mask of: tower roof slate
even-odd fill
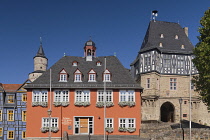
[[[177,23],[161,21],[150,21],[150,23],[149,25],[144,39],[140,50],[140,53],[148,51],[155,49],[158,49],[160,52],[165,53],[169,53],[188,54],[192,54],[194,46],[192,44],[186,34],[183,28]],[[161,42],[163,46],[161,48],[159,45]],[[178,37],[178,39],[175,39],[176,34]],[[180,47],[182,47],[182,45],[184,45],[184,49]],[[160,37],[162,33],[163,37],[163,38]]]
[[[42,45],[41,43],[37,53],[35,57],[42,57],[46,58]]]
[[[27,85],[25,88],[49,88],[50,84],[50,70],[51,68],[51,84],[52,88],[102,88],[104,87],[103,76],[105,60],[105,57],[94,57],[92,61],[86,61],[86,58],[82,57],[70,56],[64,56],[42,75],[33,82],[32,83]],[[142,87],[138,84],[135,81],[131,76],[129,72],[121,63],[116,56],[106,56],[106,68],[110,71],[111,75],[111,82],[106,82],[106,86],[107,88],[118,89],[129,89],[142,89]],[[68,78],[67,82],[59,82],[59,76],[60,72],[64,69],[68,74]],[[91,69],[93,69],[96,73],[96,82],[88,82],[88,74]],[[82,82],[74,82],[74,72],[78,69],[82,74]],[[72,62],[78,62],[77,66],[73,66]],[[97,66],[97,62],[101,62],[101,66]]]

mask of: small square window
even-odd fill
[[[0,137],[3,136],[3,129],[4,128],[0,127]]]
[[[79,64],[77,62],[72,62],[74,63],[71,65],[76,66]]]
[[[187,104],[187,101],[184,101],[184,104]]]
[[[164,38],[164,35],[162,34],[160,34],[160,38]]]
[[[163,44],[161,43],[159,43],[159,47],[163,47]]]
[[[183,114],[183,117],[187,117],[187,114]]]
[[[8,101],[7,99],[8,103],[14,103],[14,96],[12,95],[8,95]]]

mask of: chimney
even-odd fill
[[[188,27],[185,27],[183,28],[185,33],[187,36],[188,38]]]

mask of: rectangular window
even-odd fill
[[[147,88],[150,88],[150,78],[147,78],[147,85],[146,83]]]
[[[176,90],[177,88],[177,79],[175,78],[170,78],[170,90]]]
[[[135,128],[135,119],[133,118],[119,118],[119,127],[124,128]]]
[[[134,90],[120,90],[120,94],[119,95],[120,97],[119,98],[120,102],[126,101],[131,102],[135,102],[135,94]]]
[[[60,74],[60,82],[67,82],[67,74]]]
[[[26,131],[22,131],[22,139],[25,139],[26,137]]]
[[[56,90],[54,93],[54,102],[69,102],[69,91],[65,90],[61,91]]]
[[[26,121],[26,111],[22,111],[22,121]]]
[[[4,128],[0,127],[0,137],[3,136],[3,129]]]
[[[10,139],[14,139],[14,131],[8,131],[7,134],[7,138]]]
[[[81,82],[81,74],[75,74],[75,81],[73,82]]]
[[[164,55],[163,58],[164,56],[163,61],[163,67],[170,68],[171,64],[171,56],[169,55]]]
[[[8,95],[8,103],[14,103],[14,95]]]
[[[184,56],[177,56],[177,64],[178,68],[183,68],[184,66]]]
[[[89,74],[89,82],[95,82],[96,81],[95,76],[97,74]]]
[[[2,110],[0,110],[0,121],[2,121]]]
[[[33,97],[33,102],[47,102],[48,100],[48,94],[46,90],[34,90],[33,92],[33,96],[32,99]]]
[[[90,91],[86,90],[76,90],[75,93],[75,98],[76,96],[75,101],[76,102],[90,102]]]
[[[10,121],[14,121],[14,110],[7,110],[7,120]]]
[[[110,74],[104,74],[104,81],[109,82],[111,81],[111,77]]]
[[[27,95],[26,94],[22,94],[22,101],[25,102],[27,101]]]
[[[113,120],[112,118],[111,118],[106,118],[106,127],[109,128],[114,128],[113,123],[114,125]]]
[[[51,121],[51,127],[58,127],[58,118],[52,118],[50,119]],[[49,127],[49,118],[42,118],[42,127]]]
[[[151,56],[145,56],[145,66],[147,66],[151,65]]]
[[[187,117],[187,114],[183,114],[183,117]]]
[[[113,92],[111,90],[107,90],[106,93],[106,101],[108,102],[112,102],[113,100]],[[99,102],[103,102],[104,100],[104,90],[99,90],[97,96],[97,101]]]
[[[194,84],[191,80],[191,85],[190,86],[192,91],[194,88]]]

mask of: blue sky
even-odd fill
[[[83,56],[83,51],[84,43],[89,40],[91,35],[92,40],[96,43],[97,51],[97,56],[107,56],[116,54],[119,59],[126,68],[130,68],[130,64],[136,57],[139,50],[150,20],[152,10],[158,10],[158,16],[156,19],[161,21],[178,22],[183,27],[189,27],[189,38],[194,46],[198,41],[196,37],[200,34],[198,32],[199,22],[204,13],[210,6],[210,0],[126,0],[15,0],[0,0],[0,83],[11,84],[21,84],[28,78],[28,74],[33,72],[33,58],[37,53],[40,43],[39,38],[42,37],[43,48],[48,59],[48,68],[60,59],[64,54],[72,56]]]

